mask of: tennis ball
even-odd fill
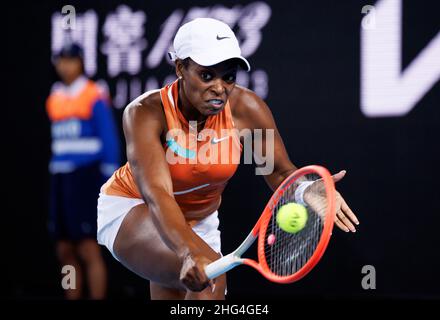
[[[289,203],[280,207],[277,213],[276,220],[279,227],[284,231],[290,233],[297,233],[305,227],[308,217],[307,211],[305,207],[299,204],[295,203]]]

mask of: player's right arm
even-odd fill
[[[137,185],[163,241],[172,250],[176,253],[182,263],[182,267],[180,277],[183,284],[192,290],[201,290],[209,284],[204,271],[204,264],[211,262],[202,255],[193,238],[193,232],[187,223],[181,210],[174,198],[172,182],[169,170],[161,140],[161,136],[166,127],[165,118],[158,98],[150,96],[140,101],[134,101],[124,110],[123,125],[127,148],[127,157],[133,172]]]

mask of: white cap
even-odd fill
[[[235,58],[240,60],[240,64],[245,71],[250,71],[250,66],[247,60],[241,56],[241,51],[236,37],[234,33],[228,25],[218,20],[207,18],[197,18],[181,26],[175,36],[173,44],[175,52],[169,52],[171,60],[191,58],[196,63],[203,66],[211,66],[217,64],[226,60]]]

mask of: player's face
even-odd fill
[[[72,83],[74,80],[82,74],[82,63],[80,59],[79,58],[61,57],[59,58],[58,58],[55,65],[56,69],[56,70],[62,81],[68,84]]]
[[[199,65],[191,60],[187,67],[181,66],[180,71],[183,79],[182,83],[183,92],[188,102],[202,114],[207,116],[216,114],[222,111],[235,85],[237,69],[237,60],[228,60],[213,66],[207,67]]]

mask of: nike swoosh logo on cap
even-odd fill
[[[217,36],[217,40],[229,39],[231,37],[226,37],[228,36],[224,37],[220,37],[218,34]]]

